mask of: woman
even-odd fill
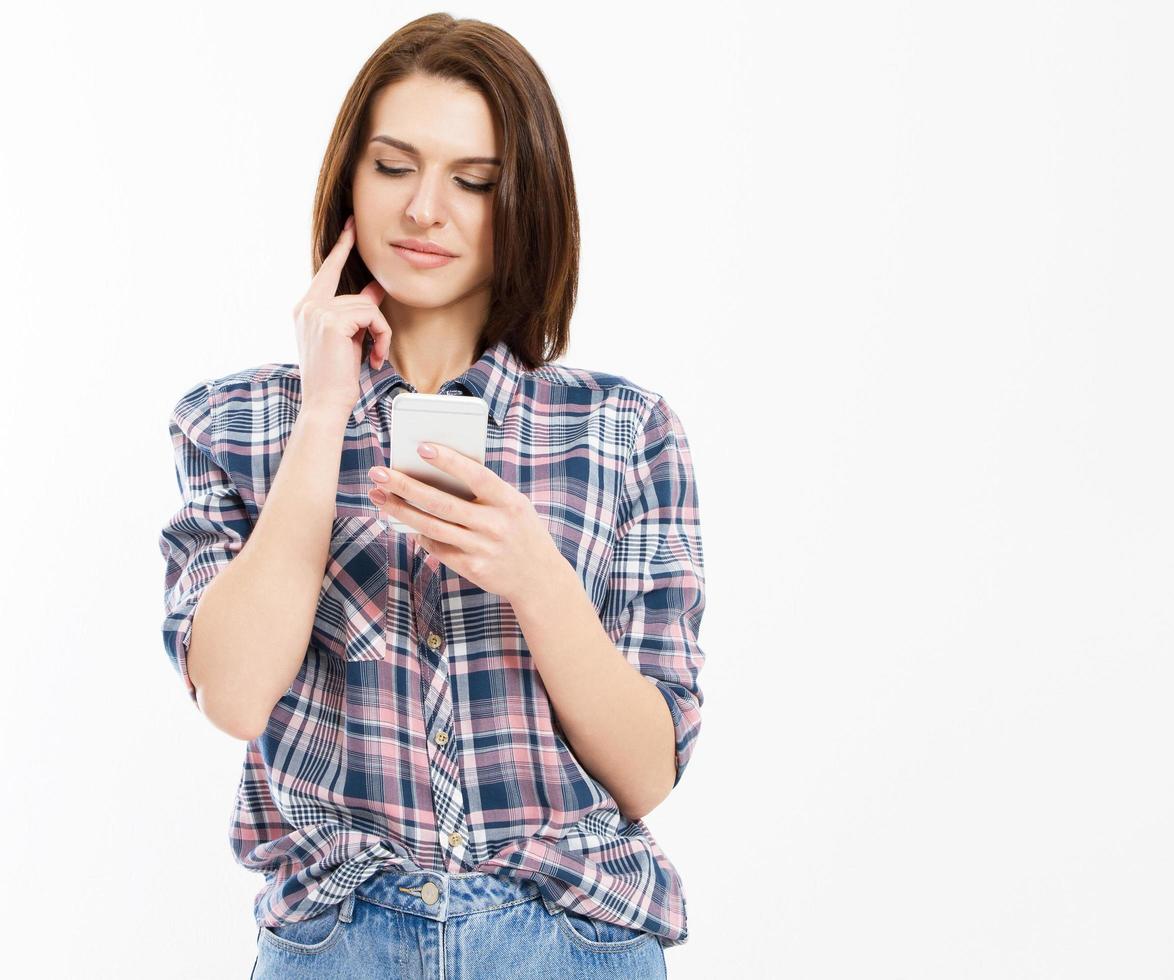
[[[665,976],[664,949],[687,940],[683,883],[641,819],[680,781],[700,729],[702,651],[696,638],[705,602],[698,504],[686,434],[664,398],[622,377],[550,363],[566,349],[578,265],[578,223],[567,140],[541,69],[510,35],[486,23],[436,14],[407,24],[372,54],[344,100],[321,171],[314,212],[314,279],[295,311],[301,364],[266,364],[194,385],[180,398],[170,422],[183,505],[159,536],[166,564],[165,646],[194,703],[220,728],[248,741],[229,839],[239,864],[266,875],[253,907],[259,930],[254,976],[450,976]],[[393,399],[404,390],[481,398],[489,409],[485,465],[441,445],[429,461],[473,489],[471,501],[386,469]],[[405,535],[383,523],[394,516],[420,532]]]

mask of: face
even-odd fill
[[[492,209],[501,165],[464,158],[500,158],[500,133],[482,94],[458,82],[414,75],[385,87],[371,104],[370,140],[360,153],[353,178],[353,209],[356,221],[357,247],[366,265],[392,301],[408,306],[434,308],[452,304],[479,290],[488,291],[493,267]],[[456,256],[439,265],[392,244],[407,238],[434,243]]]

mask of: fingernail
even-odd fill
[[[390,472],[386,468],[380,467],[376,467],[371,471],[374,479],[380,481],[387,481],[390,477]]]
[[[436,456],[436,451],[435,447],[428,443],[418,443],[418,451],[420,455],[426,458],[431,458]]]

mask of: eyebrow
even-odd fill
[[[420,156],[419,150],[408,142],[389,136],[380,134],[371,139],[370,143],[381,142],[415,156]],[[450,162],[458,164],[489,164],[501,166],[501,161],[499,157],[479,156],[471,156],[456,159]]]

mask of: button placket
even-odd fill
[[[413,606],[419,640],[417,646],[423,696],[425,732],[433,733],[429,738],[429,770],[438,836],[447,871],[454,873],[471,868],[459,851],[466,841],[466,803],[454,754],[446,751],[453,714],[445,640],[439,624],[443,623],[442,591],[443,577],[439,560],[429,556],[417,564],[413,582]]]

